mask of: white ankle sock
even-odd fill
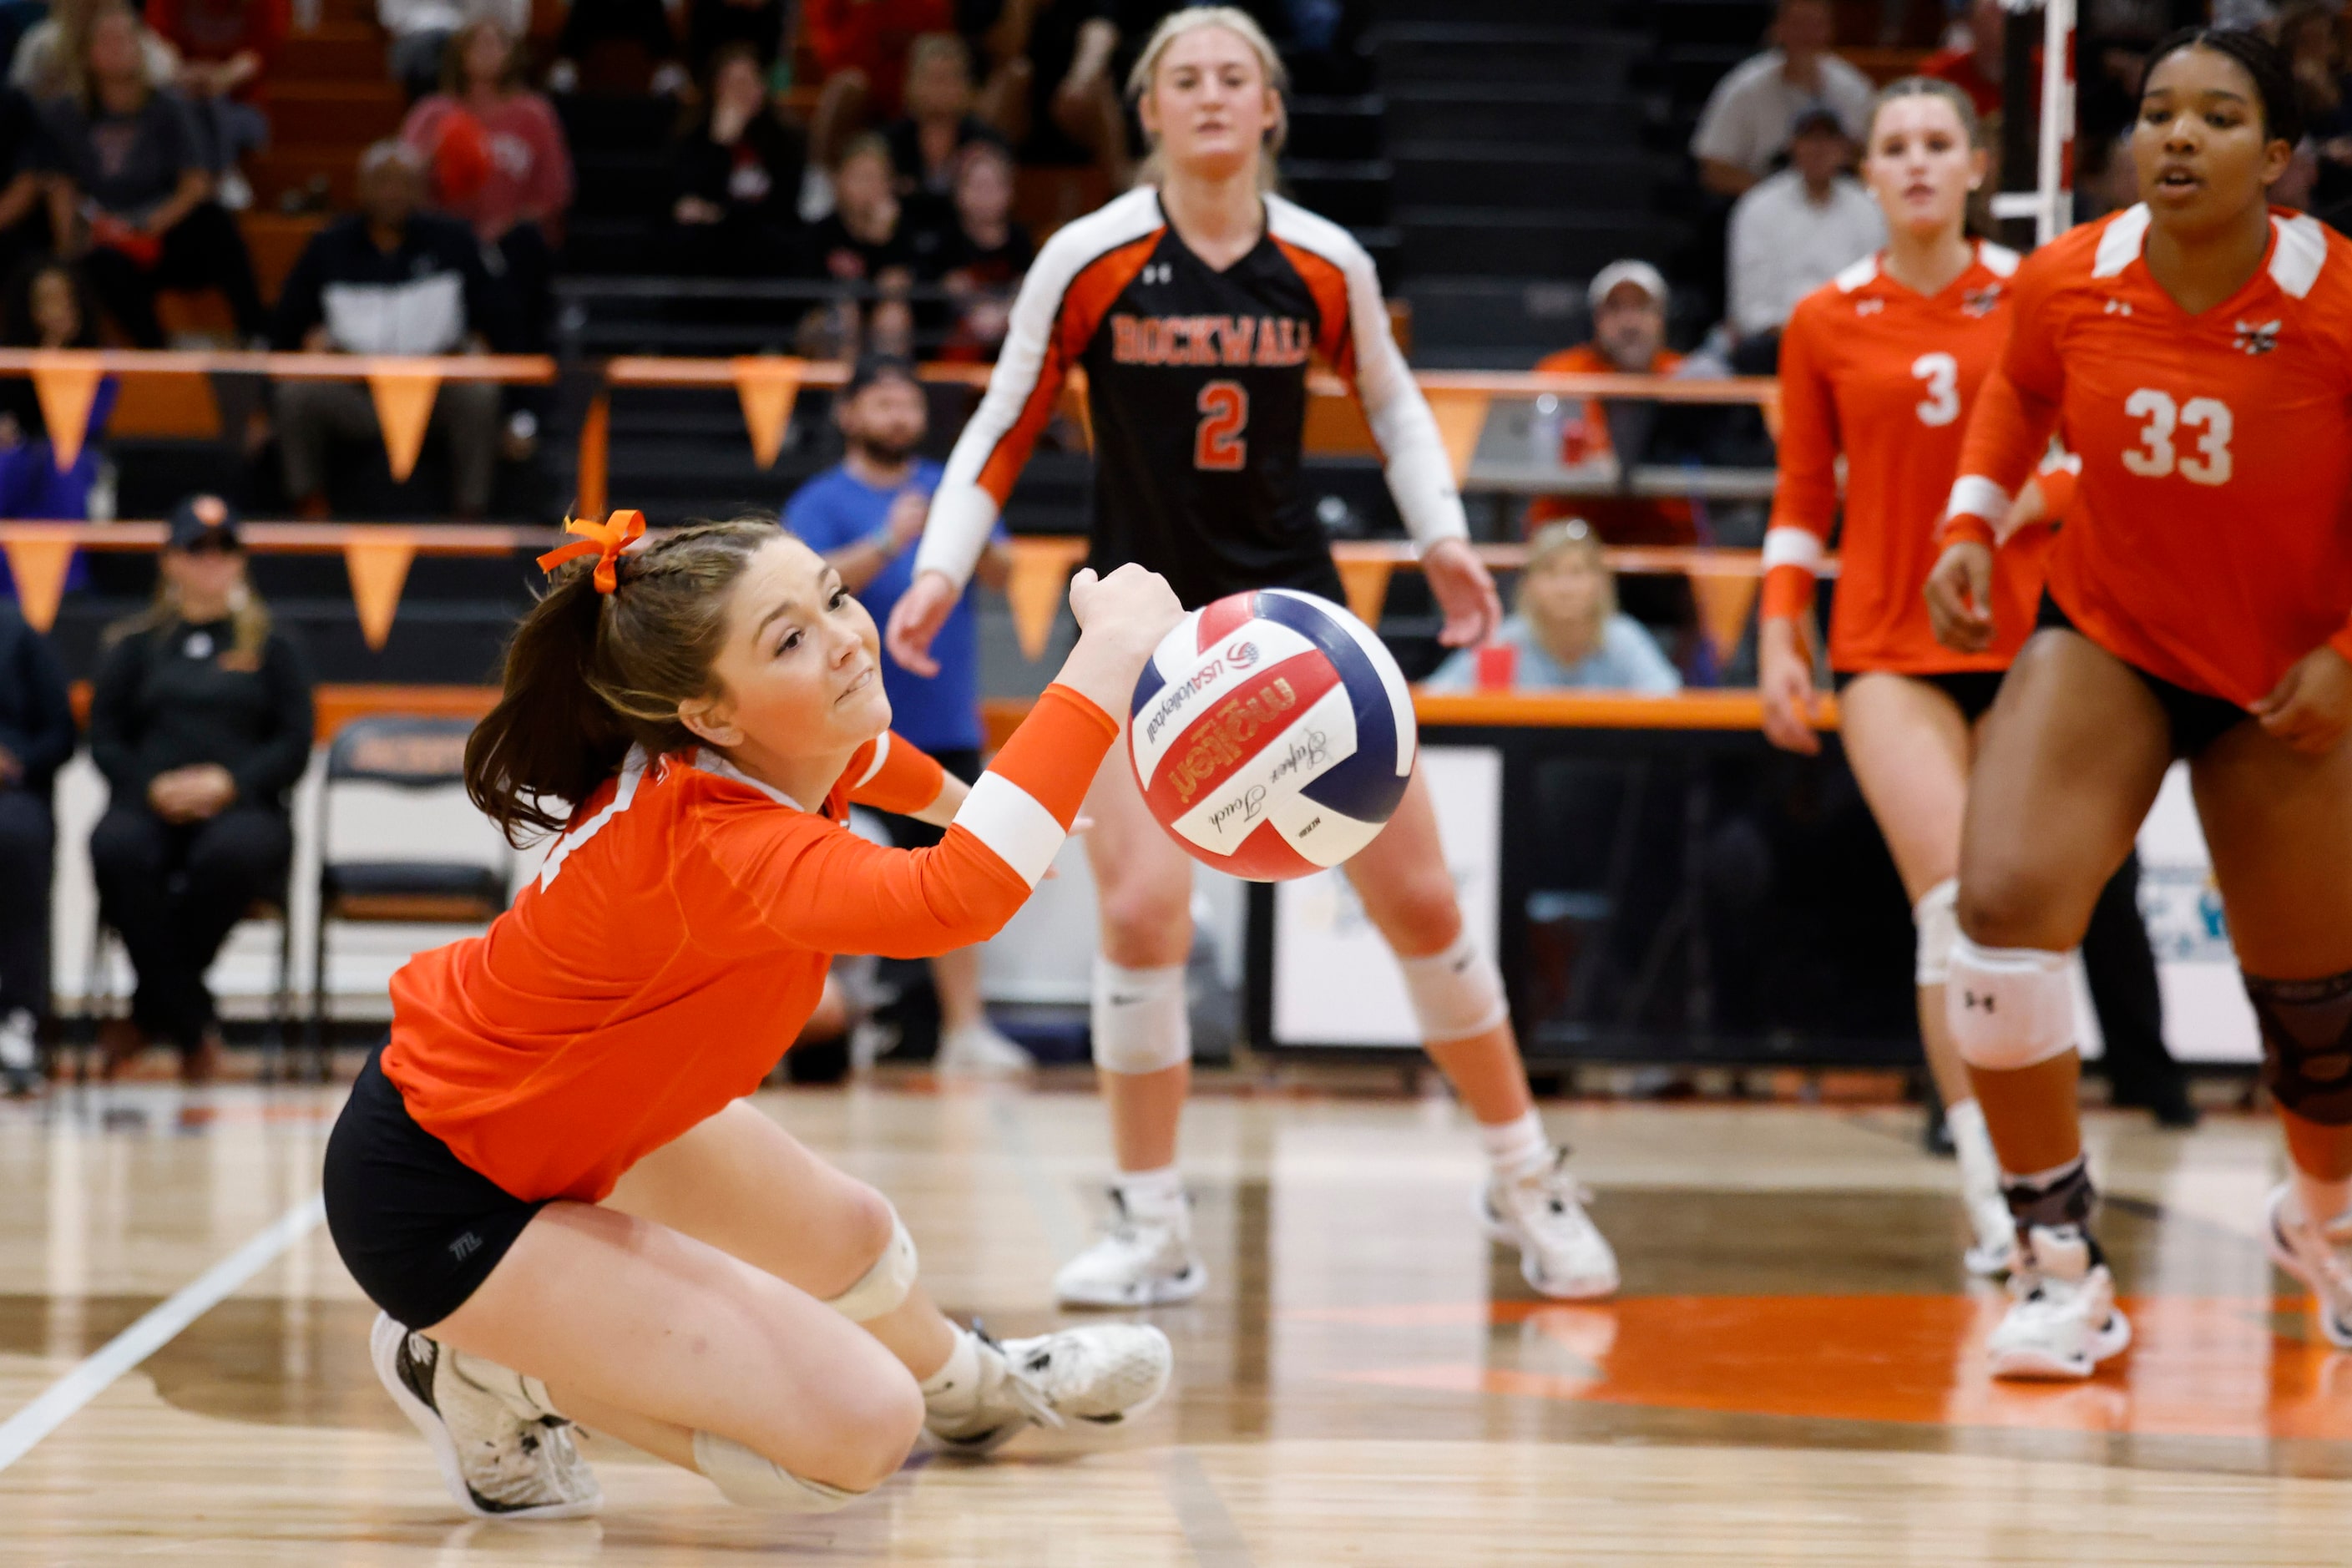
[[[2352,1181],[2328,1180],[2311,1176],[2298,1169],[2293,1172],[2292,1183],[2294,1200],[2303,1215],[2324,1227],[2331,1221],[2344,1215],[2347,1207],[2352,1205]]]
[[[919,1388],[928,1407],[936,1413],[960,1414],[969,1409],[980,1392],[981,1349],[978,1338],[970,1329],[956,1329],[955,1345],[946,1362],[931,1376],[921,1381]]]
[[[1480,1123],[1477,1131],[1495,1173],[1505,1181],[1517,1180],[1549,1163],[1554,1152],[1538,1112],[1532,1109],[1512,1121],[1492,1124]]]
[[[1980,1105],[1973,1099],[1948,1106],[1946,1112],[1947,1128],[1953,1143],[1960,1174],[1964,1197],[1970,1201],[2000,1195],[2001,1175]]]
[[[1163,1215],[1182,1209],[1186,1188],[1179,1167],[1172,1163],[1152,1170],[1119,1173],[1114,1181],[1129,1215]]]

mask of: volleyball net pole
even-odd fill
[[[1991,211],[2007,241],[2021,250],[2047,243],[2072,226],[2077,0],[2005,0],[2003,100],[2000,189],[1991,201]],[[2035,10],[2041,11],[2039,74],[2034,71],[2035,31],[2028,23]]]

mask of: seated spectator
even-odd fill
[[[0,518],[88,521],[89,496],[100,469],[100,442],[120,390],[115,377],[101,379],[90,407],[79,450],[73,464],[59,470],[35,384],[28,377],[0,378]],[[99,347],[95,306],[85,281],[69,264],[51,259],[30,263],[10,280],[0,321],[0,335],[9,348],[87,349]]]
[[[0,89],[0,277],[13,277],[26,261],[50,249],[47,207],[43,200],[40,120],[32,101],[23,91],[12,86]]]
[[[802,43],[814,59],[822,89],[812,123],[812,150],[821,167],[838,163],[852,139],[872,125],[887,122],[899,115],[910,49],[919,36],[953,30],[958,20],[956,0],[802,0],[799,24]]]
[[[551,93],[584,92],[593,95],[678,97],[689,90],[693,79],[685,66],[677,36],[662,0],[571,0],[545,81]]]
[[[805,137],[773,113],[755,52],[746,44],[728,44],[714,55],[706,108],[677,139],[672,157],[671,268],[689,275],[749,277],[779,274],[797,268],[802,235],[796,208],[806,157]]]
[[[870,132],[850,143],[835,173],[835,210],[814,226],[810,243],[816,275],[848,287],[840,306],[828,312],[832,338],[825,357],[854,357],[862,352],[910,358],[913,321],[906,295],[928,253],[936,256],[942,239],[935,231],[916,231],[893,189],[893,173],[887,143]]]
[[[2276,39],[2290,66],[2305,119],[2305,139],[2316,166],[2305,172],[2311,183],[2309,205],[2338,219],[2342,206],[2352,197],[2352,79],[2347,76],[2342,7],[2324,0],[2303,0],[2280,15]],[[2278,195],[2274,186],[2273,201],[2293,205]]]
[[[481,242],[495,247],[515,315],[518,349],[535,350],[544,346],[554,251],[573,192],[573,171],[563,132],[549,100],[521,85],[523,58],[515,36],[495,19],[471,23],[455,35],[444,58],[443,90],[415,104],[404,123],[400,136],[425,158],[433,176],[432,197],[442,209],[469,223]]]
[[[391,74],[413,102],[431,93],[444,81],[446,53],[457,34],[473,21],[491,21],[499,25],[510,39],[527,37],[531,24],[531,0],[376,0],[378,21],[391,37],[386,58]]]
[[[1981,121],[2001,114],[2004,105],[2003,87],[2006,9],[2001,0],[1971,0],[1968,7],[1967,41],[1945,47],[1920,64],[1919,74],[1950,82],[1968,95]]]
[[[1647,261],[1625,259],[1611,263],[1594,276],[1587,291],[1593,333],[1590,342],[1547,355],[1534,366],[1538,373],[1673,375],[1685,365],[1684,357],[1664,347],[1669,291],[1663,275]],[[1687,500],[1670,498],[1537,496],[1531,502],[1526,519],[1529,530],[1577,514],[1585,518],[1605,543],[1685,545],[1696,540],[1693,511]],[[1566,398],[1559,459],[1565,468],[1616,456],[1611,423],[1621,418],[1654,415],[1654,405],[1612,405]]]
[[[1012,140],[1023,165],[1058,167],[1099,164],[1114,187],[1124,187],[1130,174],[1126,117],[1110,68],[1120,39],[1112,0],[982,0],[966,10],[966,25],[980,35],[992,67],[989,98],[1000,129]]]
[[[1877,204],[1848,172],[1852,148],[1838,119],[1827,110],[1814,110],[1801,117],[1791,145],[1791,165],[1752,187],[1731,210],[1728,233],[1729,321],[1736,338],[1733,364],[1744,374],[1771,374],[1776,364],[1779,331],[1798,301],[1885,243],[1885,220]]]
[[[1008,330],[1012,303],[1035,252],[1027,228],[1012,216],[1016,174],[1011,156],[1000,142],[984,139],[967,146],[958,164],[953,185],[954,222],[938,260],[942,284],[951,298],[951,320],[940,358],[971,363],[992,363]]]
[[[1455,692],[1497,687],[1527,691],[1591,688],[1658,694],[1679,690],[1681,678],[1641,624],[1618,612],[1614,579],[1596,534],[1579,519],[1545,526],[1530,540],[1528,559],[1515,590],[1515,608],[1486,648],[1457,649],[1425,680],[1424,690]],[[1506,668],[1507,679],[1497,679],[1497,664]]]
[[[0,1080],[12,1097],[28,1095],[38,1084],[37,1031],[48,1010],[50,988],[49,938],[54,844],[53,779],[74,750],[75,728],[64,670],[46,638],[26,625],[15,605],[0,599],[0,883],[11,895],[0,902]]]
[[[227,300],[241,342],[250,342],[265,330],[264,313],[245,243],[231,216],[212,198],[213,186],[203,136],[186,102],[174,92],[152,87],[142,71],[140,22],[119,0],[109,0],[90,22],[84,85],[78,93],[52,100],[43,107],[51,224],[62,254],[80,258],[97,298],[132,343],[144,349],[165,346],[153,300],[158,288],[216,288]]]
[[[896,170],[898,193],[904,197],[930,197],[944,203],[951,195],[961,153],[977,142],[1004,145],[1001,134],[972,113],[975,98],[969,48],[956,34],[939,33],[918,37],[910,53],[904,93],[905,115],[884,129]]]
[[[90,26],[99,13],[107,8],[107,0],[53,0],[47,17],[24,33],[10,64],[8,81],[38,104],[76,90],[72,62],[86,56]],[[142,68],[150,85],[159,89],[173,86],[177,81],[181,63],[173,47],[151,28],[142,26],[139,35]]]
[[[146,0],[147,26],[175,47],[181,61],[175,85],[190,102],[207,138],[209,153],[223,204],[236,211],[250,205],[252,192],[238,166],[245,155],[263,149],[270,138],[266,107],[266,74],[290,26],[288,0]]]
[[[481,351],[508,334],[478,243],[462,223],[420,211],[424,173],[414,149],[395,140],[368,147],[360,163],[357,188],[360,211],[338,220],[310,239],[281,290],[273,334],[274,347],[289,352],[434,355]],[[326,517],[330,447],[334,440],[381,442],[382,435],[370,391],[358,381],[289,379],[277,384],[278,426],[286,489],[303,517]],[[453,471],[451,507],[460,518],[480,518],[489,507],[498,452],[500,387],[489,382],[444,381],[438,388],[429,429],[446,440]]]
[[[109,806],[91,835],[90,854],[102,916],[121,936],[137,976],[131,1017],[102,1026],[103,1072],[114,1077],[155,1041],[178,1049],[184,1080],[202,1083],[215,1072],[221,1050],[217,1015],[205,975],[232,929],[257,900],[285,897],[293,842],[285,797],[304,772],[313,742],[312,687],[305,661],[248,584],[236,516],[220,498],[203,494],[182,502],[172,517],[157,601],[150,610],[111,629],[89,709],[92,757],[111,788]]]
[[[686,67],[697,79],[705,79],[718,50],[732,42],[752,47],[763,73],[776,66],[782,54],[787,14],[785,0],[688,0]]]
[[[1723,196],[1738,196],[1766,177],[1791,145],[1798,119],[1807,110],[1828,110],[1855,142],[1864,134],[1874,98],[1873,84],[1860,70],[1831,53],[1834,13],[1829,0],[1781,0],[1769,37],[1773,46],[1733,68],[1716,87],[1703,110],[1690,146],[1705,186]]]

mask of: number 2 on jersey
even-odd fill
[[[2226,405],[2210,397],[2195,397],[2179,405],[2165,392],[2142,387],[2129,395],[2124,406],[2128,416],[2147,420],[2138,432],[2139,447],[2124,451],[2120,458],[2126,470],[2140,477],[2157,479],[2176,471],[2191,483],[2216,487],[2230,480],[2234,468],[2230,446],[2234,431],[2233,415]],[[2181,428],[2199,431],[2196,457],[2178,458],[2173,437]]]
[[[1912,363],[1911,374],[1925,384],[1927,398],[1916,405],[1916,412],[1923,424],[1932,427],[1950,425],[1959,416],[1961,402],[1958,390],[1958,365],[1954,355],[1939,352],[1922,354]]]
[[[1215,471],[1237,471],[1244,468],[1246,459],[1247,390],[1233,380],[1215,380],[1202,387],[1195,406],[1202,416],[1197,427],[1194,459],[1198,469]]]

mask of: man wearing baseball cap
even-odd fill
[[[1594,276],[1587,291],[1593,331],[1590,342],[1544,357],[1535,368],[1539,372],[1669,375],[1680,371],[1685,358],[1664,347],[1670,289],[1659,270],[1646,260],[1625,258],[1612,262]],[[1537,496],[1526,518],[1529,534],[1546,524],[1570,517],[1582,518],[1609,544],[1689,544],[1696,536],[1689,502],[1678,498],[1655,500],[1620,495],[1594,497]],[[1598,400],[1565,399],[1560,461],[1570,467],[1615,455],[1607,407]]]

